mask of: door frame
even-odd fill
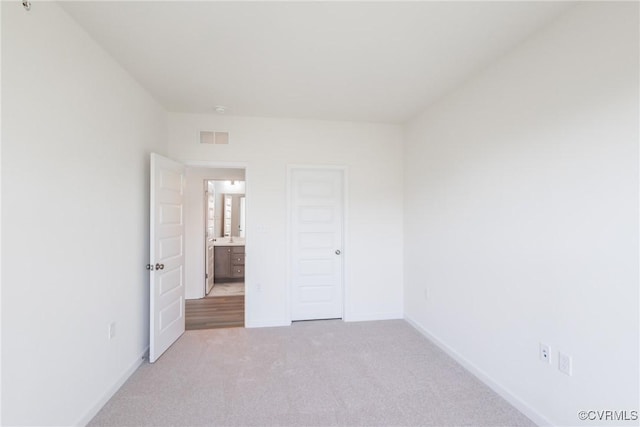
[[[251,203],[249,179],[249,168],[247,162],[232,162],[216,161],[188,160],[182,162],[186,168],[193,167],[215,169],[243,169],[245,172],[245,193],[246,215],[246,219],[251,218]],[[244,304],[245,328],[249,323],[249,318],[250,314],[248,309],[251,293],[249,283],[251,283],[251,260],[247,269],[245,263],[245,300]],[[251,231],[250,221],[246,221],[245,226],[245,234],[250,236],[253,231]],[[245,252],[251,252],[246,249],[251,239],[245,241]],[[206,258],[206,248],[204,254]],[[252,247],[248,246],[250,250]]]
[[[207,234],[209,227],[209,184],[212,180],[204,180],[203,184],[205,197],[203,197],[204,225],[205,233],[204,246],[204,250],[205,278],[204,293],[203,298],[207,296],[208,292],[209,279],[208,274],[211,273],[212,275],[211,280],[212,284],[211,291],[213,288],[213,271],[209,271],[209,247],[207,238]],[[213,196],[215,199],[215,192]],[[215,263],[215,256],[214,261]]]
[[[350,295],[347,277],[349,277],[348,273],[349,265],[349,245],[348,232],[349,228],[348,219],[349,206],[348,205],[348,174],[349,170],[347,165],[313,164],[287,164],[286,181],[286,249],[285,253],[287,266],[286,273],[286,294],[287,320],[290,325],[292,322],[292,292],[293,292],[291,259],[292,255],[292,228],[293,228],[291,211],[293,199],[292,188],[292,178],[294,170],[320,171],[333,171],[338,170],[342,172],[342,240],[342,255],[343,259],[342,270],[342,320],[346,322],[350,320],[351,316],[348,309],[350,300]]]

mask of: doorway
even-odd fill
[[[235,296],[244,295],[245,263],[246,209],[245,182],[241,180],[205,180],[205,193],[206,217],[204,228],[207,259],[205,266],[205,297]]]
[[[187,266],[188,290],[185,308],[185,325],[187,330],[235,327],[243,327],[245,316],[245,255],[247,205],[246,198],[245,169],[209,168],[188,168],[187,173],[187,183],[191,185],[189,211],[189,216],[193,221],[189,227],[187,248],[197,261]]]

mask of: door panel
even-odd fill
[[[297,168],[291,170],[290,180],[291,212],[291,293],[292,297],[291,306],[292,320],[302,320],[343,318],[343,259],[342,255],[343,237],[343,190],[344,182],[343,171],[338,169],[313,169]]]
[[[183,202],[184,182],[184,165],[155,154],[151,154],[150,223],[150,339],[149,361],[154,363],[162,354],[185,331],[184,304],[185,289],[184,282],[184,206]]]
[[[169,292],[180,287],[182,284],[181,278],[182,276],[182,267],[168,271],[164,272],[161,277],[158,278],[159,286],[159,295],[163,296]]]

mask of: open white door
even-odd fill
[[[185,332],[184,246],[184,219],[183,204],[184,182],[184,165],[153,153],[152,152],[150,166],[150,263],[148,267],[150,271],[150,338],[149,361],[153,363]]]

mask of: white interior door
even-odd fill
[[[185,330],[184,246],[184,165],[155,154],[151,153],[150,198],[150,340],[149,361],[153,363],[180,337]]]
[[[339,169],[293,168],[290,175],[291,264],[291,310],[292,320],[302,320],[343,318],[343,216],[344,172]]]

